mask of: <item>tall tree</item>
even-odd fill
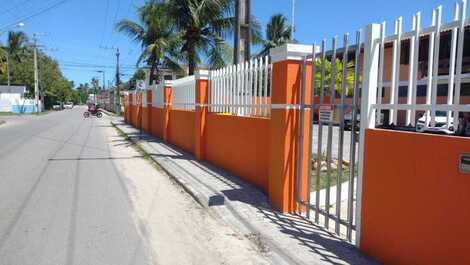
[[[189,75],[193,74],[198,64],[201,63],[201,57],[205,57],[210,67],[215,68],[224,66],[226,61],[231,57],[231,52],[229,47],[224,40],[227,35],[233,32],[233,0],[168,0],[168,13],[177,30],[182,34],[181,38],[182,40],[181,51],[184,55],[188,66],[188,71]]]
[[[141,45],[143,51],[138,60],[137,65],[144,61],[150,66],[150,85],[154,81],[158,81],[160,67],[164,67],[181,72],[182,70],[178,63],[178,56],[176,48],[179,42],[179,34],[176,33],[167,14],[167,5],[162,1],[154,0],[150,0],[143,6],[137,9],[137,14],[138,20],[137,22],[126,19],[119,21],[116,26],[117,30],[126,34]]]
[[[267,24],[266,31],[266,38],[263,42],[263,47],[257,56],[264,56],[269,55],[269,51],[273,48],[282,45],[286,43],[290,40],[291,34],[291,27],[288,23],[287,19],[284,15],[280,14],[276,14],[272,16]]]

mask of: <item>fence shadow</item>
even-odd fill
[[[332,233],[300,216],[296,215],[284,214],[272,208],[267,196],[258,188],[229,173],[224,170],[205,161],[197,161],[194,156],[169,143],[165,143],[161,140],[144,133],[131,133],[127,136],[133,140],[140,140],[159,145],[167,154],[162,154],[153,148],[152,156],[174,158],[188,162],[192,168],[196,168],[202,172],[204,176],[198,175],[179,164],[173,161],[173,165],[177,166],[182,171],[192,176],[196,181],[214,194],[209,198],[208,207],[225,206],[237,217],[243,219],[234,206],[237,202],[246,204],[253,208],[267,221],[275,225],[279,232],[292,238],[300,244],[307,248],[316,255],[320,256],[322,260],[330,264],[378,264],[378,263],[360,253],[356,247]],[[252,226],[248,220],[241,220],[246,226]],[[205,183],[204,179],[208,182],[212,184]]]

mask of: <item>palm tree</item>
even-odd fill
[[[27,35],[23,32],[19,32],[9,31],[8,34],[7,45],[4,47],[0,47],[0,57],[1,61],[0,68],[0,72],[7,73],[8,84],[10,83],[11,61],[12,58],[19,62],[20,62],[21,55],[24,55],[28,41]]]
[[[25,32],[18,32],[10,31],[8,34],[8,38],[6,50],[10,56],[16,58],[19,62],[20,58],[20,54],[24,52],[26,48],[26,46],[28,42],[28,38]]]
[[[176,32],[170,22],[167,12],[167,5],[161,1],[155,0],[150,0],[143,6],[137,9],[138,23],[127,19],[120,20],[116,25],[117,30],[126,34],[135,41],[140,43],[143,50],[137,61],[137,65],[144,61],[150,66],[150,85],[155,81],[159,81],[159,71],[160,67],[164,67],[169,68],[178,72],[182,70],[178,63],[178,56],[176,52],[176,47],[178,46],[180,35]]]
[[[272,16],[267,24],[266,31],[266,40],[263,41],[263,47],[257,56],[265,56],[269,54],[269,50],[273,48],[281,45],[288,42],[291,37],[291,26],[288,25],[287,19],[284,15],[280,14],[276,14]]]
[[[231,55],[230,49],[224,40],[233,30],[233,0],[168,0],[169,7],[168,14],[171,18],[173,23],[181,34],[182,43],[180,49],[188,65],[188,71],[189,75],[193,74],[197,66],[201,61],[201,54],[206,58],[211,68],[216,68],[223,67],[229,59]]]

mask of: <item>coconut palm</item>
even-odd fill
[[[288,24],[287,19],[284,15],[280,14],[275,14],[270,18],[266,28],[266,38],[263,42],[263,47],[257,56],[265,56],[269,54],[269,50],[273,48],[281,45],[288,42],[291,37],[291,26]]]
[[[182,35],[182,40],[181,51],[188,65],[188,71],[189,75],[193,74],[198,64],[201,63],[201,57],[207,58],[208,64],[213,68],[218,68],[224,66],[226,61],[228,61],[231,55],[230,49],[224,40],[233,30],[233,20],[232,16],[233,10],[233,0],[168,0],[169,9],[168,14],[171,18],[175,26]]]
[[[20,54],[24,53],[26,48],[26,46],[28,43],[28,38],[25,32],[18,32],[10,31],[8,34],[8,38],[7,43],[6,50],[10,57],[17,59],[15,60],[20,60]]]
[[[178,63],[178,56],[176,52],[176,47],[178,47],[180,35],[175,30],[171,23],[167,14],[167,5],[161,1],[155,0],[150,0],[143,6],[137,9],[138,22],[133,21],[126,19],[119,21],[116,25],[117,30],[126,34],[135,41],[140,43],[143,50],[137,61],[137,65],[145,61],[150,67],[150,85],[155,81],[159,81],[159,71],[160,67],[170,68],[170,69],[181,72],[182,70]]]
[[[26,46],[28,42],[28,36],[23,32],[19,32],[9,31],[8,36],[7,42],[5,47],[0,47],[0,72],[3,73],[10,72],[6,74],[9,76],[11,72],[10,68],[12,63],[12,59],[16,61],[16,62],[20,62],[21,58],[21,55],[24,55],[26,51]],[[8,77],[8,82],[11,78]]]

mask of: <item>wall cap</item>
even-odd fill
[[[285,43],[287,44],[270,49],[270,54],[272,63],[288,60],[296,60],[300,61],[305,56],[312,54],[312,49],[313,45],[296,44],[290,43]],[[315,46],[316,52],[319,52],[319,46]]]
[[[208,80],[209,78],[209,70],[205,70],[201,69],[195,72],[195,79],[198,80]]]
[[[173,85],[173,80],[164,80],[163,84],[165,88],[166,87],[172,87]]]

